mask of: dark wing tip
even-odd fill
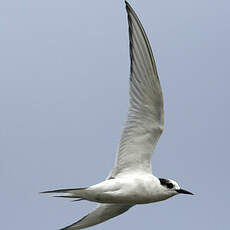
[[[72,228],[73,227],[74,227],[86,218],[87,218],[89,214],[86,215],[76,222],[71,225],[68,226],[61,229],[59,230],[68,230]]]
[[[132,20],[136,21],[138,27],[145,41],[150,57],[152,65],[153,70],[155,74],[159,81],[158,72],[157,74],[157,69],[154,58],[150,43],[148,39],[147,35],[141,22],[136,13],[129,3],[126,1],[125,0],[127,15],[128,13],[129,34],[130,38],[132,37]],[[132,40],[131,38],[130,40]],[[131,49],[131,46],[130,47]]]
[[[131,7],[128,1],[125,0],[125,3],[127,8],[131,8]]]
[[[134,10],[131,6],[127,1],[125,1],[126,7],[126,9],[128,13],[131,13],[136,16],[134,17],[138,17],[137,16]]]

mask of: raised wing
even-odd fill
[[[152,173],[152,153],[157,142],[163,130],[164,120],[163,99],[162,92],[153,55],[149,41],[141,23],[134,11],[126,0],[126,8],[128,16],[129,31],[130,49],[131,68],[130,69],[130,104],[127,121],[121,137],[114,169],[110,175],[113,177],[121,173],[130,173],[140,171],[148,173]]]
[[[82,229],[101,223],[105,221],[121,214],[125,212],[134,205],[122,204],[99,204],[97,208],[87,215],[75,223],[69,226],[62,229],[60,230],[75,230]]]

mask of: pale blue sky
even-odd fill
[[[127,19],[123,1],[49,0],[2,0],[0,8],[0,138],[1,223],[0,228],[6,230],[17,229],[54,230],[72,223],[80,218],[93,208],[94,204],[84,201],[77,203],[71,203],[67,200],[40,196],[38,192],[49,189],[79,187],[95,184],[106,177],[113,165],[115,153],[127,111],[129,66]],[[126,213],[91,229],[156,229],[160,230],[169,229],[207,229],[212,230],[229,228],[229,164],[230,70],[229,58],[230,48],[230,5],[228,0],[211,1],[207,0],[186,1],[182,0],[167,1],[130,0],[145,28],[151,43],[162,85],[165,103],[165,129],[153,157],[153,171],[157,176],[175,179],[182,187],[195,193],[194,197],[182,195],[163,202],[135,207]]]

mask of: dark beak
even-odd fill
[[[194,194],[190,192],[183,189],[178,189],[176,190],[178,193],[185,194],[194,195]]]

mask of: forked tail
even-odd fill
[[[88,188],[76,188],[72,189],[65,189],[53,190],[41,192],[43,194],[56,193],[61,195],[54,195],[53,197],[71,198],[81,198],[77,200],[74,201],[77,201],[85,199],[84,197],[85,191]]]

